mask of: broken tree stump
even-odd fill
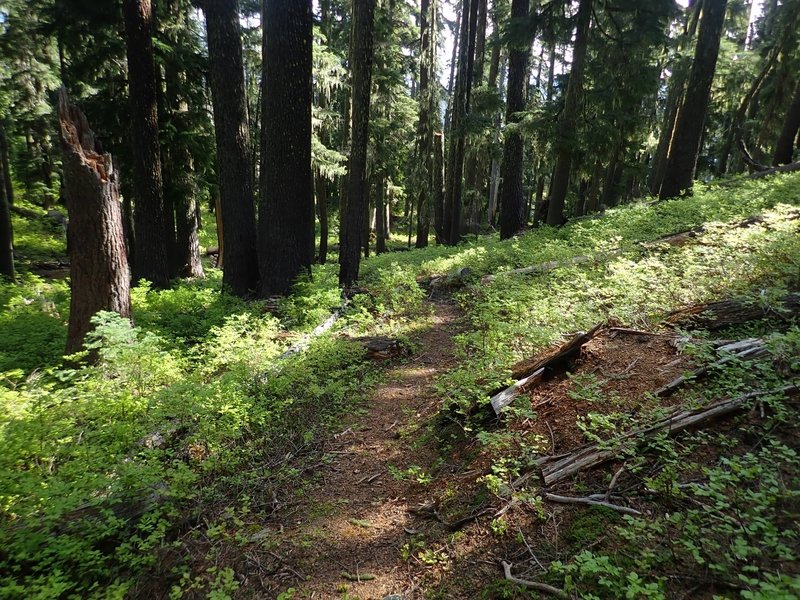
[[[580,332],[576,334],[568,341],[560,346],[554,351],[545,355],[546,356],[521,361],[512,366],[512,377],[516,379],[522,378],[542,368],[549,372],[566,368],[567,364],[576,358],[585,344],[595,337],[602,326],[600,322],[587,332]]]
[[[537,385],[548,375],[555,371],[566,370],[571,362],[578,357],[583,346],[597,334],[602,324],[597,324],[589,332],[579,332],[568,341],[560,346],[554,351],[542,357],[518,363],[512,367],[512,375],[517,381],[510,386],[494,394],[490,399],[490,403],[497,417],[522,391]]]
[[[495,395],[490,399],[490,403],[496,415],[499,416],[503,409],[507,407],[527,386],[535,385],[542,381],[545,368],[540,368],[532,374],[516,382],[512,385]]]
[[[70,311],[66,355],[82,350],[85,335],[91,328],[90,320],[98,311],[113,311],[129,319],[131,310],[130,295],[130,279],[117,181],[110,154],[103,153],[83,113],[75,106],[70,104],[65,89],[61,88],[58,94],[58,111],[63,159],[63,179],[69,219],[69,242],[71,290]]]

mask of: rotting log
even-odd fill
[[[697,227],[679,232],[668,234],[650,241],[641,242],[642,247],[649,249],[656,247],[661,244],[667,244],[672,246],[679,247],[693,241],[701,235],[707,232],[707,228],[704,224]],[[764,223],[766,219],[763,215],[753,215],[728,227],[732,229],[737,228],[743,228],[758,224]],[[795,220],[800,219],[800,210],[795,209],[790,212],[789,220]]]
[[[795,394],[800,390],[797,384],[791,384],[776,389],[756,391],[731,399],[721,400],[701,409],[692,410],[678,409],[649,426],[633,430],[602,444],[595,443],[587,445],[565,456],[555,457],[544,457],[536,462],[541,469],[542,478],[546,487],[559,483],[566,478],[615,458],[626,448],[639,447],[646,440],[663,432],[673,434],[704,423],[740,412],[745,408],[748,401],[768,395]],[[518,487],[530,476],[524,475],[511,486]]]
[[[570,504],[578,504],[590,506],[604,507],[614,511],[635,516],[641,516],[641,512],[632,508],[611,503],[606,500],[590,497],[579,497],[563,496],[550,493],[546,493],[545,498],[549,501],[557,503]]]
[[[569,362],[577,358],[583,346],[596,336],[603,324],[599,323],[588,331],[575,334],[572,338],[552,352],[542,357],[520,361],[511,367],[513,379],[521,379],[540,369],[545,369],[546,373],[566,368]]]
[[[310,345],[313,340],[331,329],[341,316],[348,304],[347,298],[344,298],[341,306],[332,312],[330,316],[310,333],[305,335],[297,342],[289,348],[278,357],[277,361],[281,361],[293,355],[305,351]]]
[[[747,178],[753,179],[757,179],[777,174],[800,171],[800,161],[792,163],[770,168],[750,174]]]
[[[750,338],[718,346],[717,351],[723,354],[723,358],[698,368],[686,375],[681,375],[665,385],[654,393],[658,397],[667,397],[682,387],[688,382],[704,377],[711,370],[721,367],[734,360],[755,360],[768,355],[768,351],[763,340],[758,338]]]
[[[490,403],[497,417],[521,393],[539,384],[552,372],[567,369],[570,362],[577,358],[583,346],[595,336],[602,326],[601,322],[587,332],[579,332],[566,342],[553,351],[540,358],[520,362],[512,367],[512,375],[517,381],[510,386],[496,392],[490,399]]]
[[[91,319],[98,311],[113,311],[128,319],[131,311],[130,292],[130,278],[116,174],[113,169],[111,154],[103,153],[83,113],[75,106],[70,104],[65,90],[61,88],[58,94],[58,110],[61,144],[63,152],[63,177],[69,219],[71,298],[66,354],[72,354],[82,349],[85,336],[91,327]]]
[[[542,381],[545,368],[541,368],[530,375],[516,382],[507,388],[496,394],[490,399],[490,403],[496,415],[500,415],[503,409],[509,405],[526,387],[535,385]]]
[[[770,303],[756,303],[730,299],[726,300],[692,306],[674,311],[667,315],[666,322],[671,325],[688,325],[713,331],[740,325],[756,320],[770,317],[785,318],[797,315],[800,311],[800,293],[791,293],[774,302]]]
[[[600,264],[608,261],[622,253],[622,249],[616,249],[609,252],[592,256],[582,255],[575,256],[562,260],[549,261],[525,267],[514,269],[493,275],[486,275],[481,278],[481,283],[485,285],[492,282],[498,277],[502,276],[525,275],[532,275],[546,273],[556,269],[588,263]]]

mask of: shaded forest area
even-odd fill
[[[112,0],[0,0],[0,598],[612,598],[796,598],[800,593],[800,462],[798,447],[800,235],[800,0]]]

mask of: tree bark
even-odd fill
[[[206,17],[209,58],[209,70],[214,114],[220,206],[220,216],[225,250],[223,268],[223,284],[238,296],[245,296],[257,289],[258,269],[256,245],[256,227],[251,146],[247,112],[238,0],[204,0],[203,7]]]
[[[175,199],[175,211],[177,250],[176,256],[178,269],[176,275],[186,278],[199,278],[205,276],[200,256],[198,208],[196,203],[197,188],[189,173],[193,170],[192,159],[189,148],[182,143],[178,149],[179,157],[176,162],[187,167],[185,177],[181,178],[181,185],[179,189],[183,190],[183,194]]]
[[[186,79],[185,66],[176,58],[169,55],[165,65],[165,109],[167,120],[174,132],[167,147],[162,154],[162,164],[164,168],[165,217],[169,241],[173,241],[173,249],[169,252],[171,275],[188,278],[204,277],[198,235],[199,224],[198,217],[196,176],[194,170],[194,162],[185,132],[190,131],[189,106],[186,96]],[[180,42],[179,31],[188,27],[189,16],[178,0],[171,0],[167,8],[172,19],[165,33],[171,45],[177,47]],[[170,214],[174,221],[174,235],[172,235],[168,223]],[[165,155],[169,162],[163,161]]]
[[[580,0],[577,16],[576,35],[573,50],[573,59],[563,108],[559,121],[556,145],[556,164],[550,189],[547,224],[553,226],[561,225],[564,221],[564,210],[571,172],[573,154],[574,136],[583,84],[584,72],[592,10],[592,0]]]
[[[676,61],[670,81],[668,93],[666,101],[664,117],[657,147],[648,178],[648,189],[652,195],[657,196],[663,180],[667,165],[668,154],[679,109],[682,103],[685,90],[689,67],[681,61]],[[691,0],[687,8],[688,14],[684,29],[682,42],[678,45],[679,50],[689,47],[696,33],[699,16],[702,6],[702,1]]]
[[[319,264],[325,264],[327,260],[328,246],[328,235],[329,231],[328,214],[327,180],[317,168],[315,179],[315,184],[317,211],[320,224],[320,240],[318,260]]]
[[[455,245],[459,243],[461,238],[463,177],[465,153],[465,122],[469,113],[473,74],[479,0],[466,0],[462,13],[459,57],[450,127],[450,135],[445,203],[445,230],[448,244]]]
[[[10,205],[6,189],[6,181],[9,177],[2,161],[0,161],[0,276],[4,276],[13,282],[15,279],[14,256],[13,251],[13,235],[11,218]]]
[[[313,16],[311,0],[266,0],[263,13],[265,58],[263,67],[264,93],[262,116],[262,144],[261,199],[259,210],[259,253],[260,293],[262,297],[287,294],[299,276],[309,272],[314,260],[314,207],[311,165],[312,41]]]
[[[91,329],[90,319],[99,311],[113,311],[124,317],[130,317],[130,279],[125,247],[125,240],[116,177],[109,154],[100,154],[94,136],[84,116],[76,107],[69,104],[64,88],[59,93],[59,117],[62,148],[64,185],[69,217],[71,299],[66,354],[72,354],[81,350],[86,333]]]
[[[435,1],[432,9],[430,0],[421,0],[420,15],[420,38],[421,42],[419,63],[420,67],[418,94],[419,108],[419,118],[417,130],[417,145],[421,176],[417,205],[417,226],[415,247],[420,248],[427,247],[430,227],[430,211],[432,203],[433,187],[433,119],[436,114],[435,97],[429,84],[430,80],[435,78],[435,56],[433,31],[435,31]]]
[[[339,261],[339,281],[342,286],[350,287],[357,281],[359,272],[361,240],[367,196],[366,166],[373,55],[374,19],[375,0],[353,0],[353,33],[351,42],[352,90],[352,111],[351,148],[348,163],[348,181],[346,213],[342,217],[342,238]]]
[[[4,184],[7,201],[9,205],[14,205],[14,192],[11,177],[8,141],[4,124],[0,120],[0,161],[2,165],[2,169],[4,174]]]
[[[773,166],[778,166],[792,162],[795,140],[798,139],[798,135],[800,128],[800,82],[798,82],[792,102],[787,112],[780,135],[776,144],[774,156],[772,162]]]
[[[506,130],[506,135],[502,167],[502,183],[500,225],[500,239],[507,239],[521,231],[527,223],[523,193],[523,159],[524,149],[522,136],[519,131],[512,129],[520,120],[519,113],[525,109],[525,91],[527,76],[530,40],[512,39],[509,49],[509,68],[506,124],[513,130]],[[511,10],[511,18],[509,29],[512,34],[521,32],[519,25],[527,20],[529,8],[529,0],[513,0]]]
[[[698,157],[703,133],[711,86],[715,72],[726,8],[727,0],[705,0],[699,28],[699,34],[692,68],[683,103],[677,117],[674,131],[668,154],[667,167],[659,194],[662,199],[673,197],[692,187]]]
[[[434,152],[433,189],[432,197],[434,210],[434,224],[436,236],[436,241],[439,245],[445,243],[443,214],[444,212],[444,135],[440,132],[434,132],[433,138]]]
[[[376,205],[375,209],[376,221],[376,254],[386,253],[386,196],[387,182],[385,173],[382,173],[376,177]]]
[[[165,235],[163,187],[159,150],[156,78],[152,37],[152,9],[150,0],[123,0],[123,11],[125,23],[129,86],[129,98],[132,116],[131,131],[134,153],[134,182],[136,194],[134,217],[136,248],[135,277],[150,280],[155,287],[169,287],[169,276]]]

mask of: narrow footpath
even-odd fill
[[[289,583],[297,591],[293,598],[343,598],[409,600],[418,596],[414,565],[403,559],[402,550],[420,526],[420,519],[408,511],[427,500],[426,488],[414,479],[418,467],[425,474],[436,458],[435,444],[418,431],[438,409],[437,395],[431,387],[436,378],[454,365],[454,336],[461,325],[459,308],[451,301],[434,301],[430,327],[415,340],[419,348],[415,355],[387,369],[384,383],[375,390],[363,414],[351,416],[328,452],[336,458],[325,470],[321,480],[309,492],[305,511],[298,514],[284,531],[285,542],[278,550],[303,580]]]

